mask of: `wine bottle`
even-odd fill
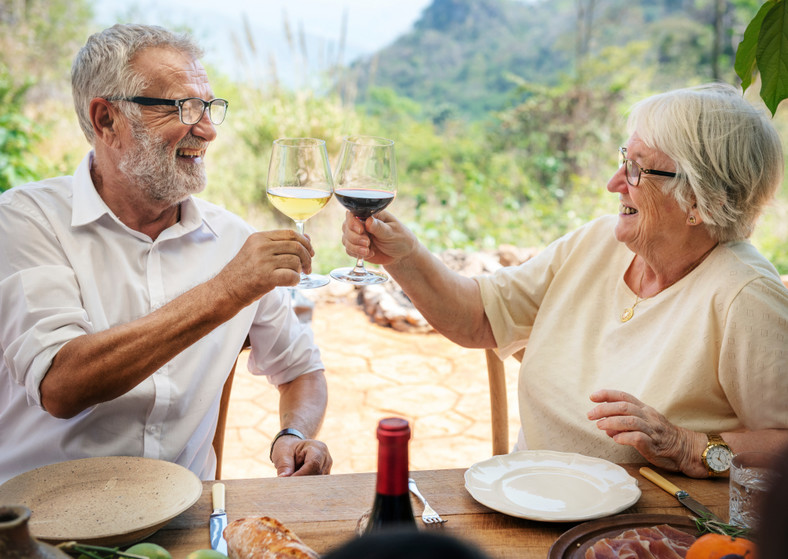
[[[392,417],[383,419],[379,422],[377,430],[378,446],[378,466],[375,497],[365,532],[369,533],[391,529],[416,529],[408,487],[408,444],[411,434],[409,423],[406,419]]]

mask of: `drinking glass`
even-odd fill
[[[337,200],[356,217],[363,221],[387,207],[394,200],[397,189],[397,176],[394,140],[370,136],[351,136],[343,140],[334,182],[335,186],[334,193]],[[363,258],[358,258],[355,266],[335,269],[330,272],[332,278],[357,285],[368,285],[382,283],[388,280],[388,276],[381,272],[366,270]]]
[[[274,141],[269,166],[266,194],[272,205],[282,213],[293,220],[299,233],[304,234],[304,222],[322,209],[329,201],[333,191],[333,183],[324,140],[312,138],[281,138]],[[330,281],[327,276],[312,274],[308,275],[301,272],[300,282],[294,287],[301,288],[314,288],[326,285]]]
[[[730,489],[729,512],[730,523],[745,528],[756,529],[761,512],[763,500],[776,480],[778,474],[776,467],[778,457],[774,454],[762,452],[747,452],[734,455],[730,468]]]

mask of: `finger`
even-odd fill
[[[619,401],[615,402],[607,402],[596,406],[587,413],[587,418],[591,420],[596,420],[602,418],[629,415],[635,415],[642,416],[642,407],[635,404],[623,401]]]
[[[300,273],[291,269],[278,269],[273,271],[270,275],[273,285],[286,287],[298,285],[300,279]]]
[[[345,249],[348,254],[354,257],[365,257],[369,254],[370,248],[369,249],[370,241],[368,237],[356,235],[352,233],[345,233],[342,238],[342,242]]]
[[[296,465],[295,458],[292,452],[274,452],[274,464],[276,467],[278,477],[288,477],[293,475]]]
[[[346,214],[345,220],[343,224],[343,231],[360,235],[364,234],[364,224],[358,218],[348,211]]]
[[[355,218],[353,218],[357,223],[359,227],[358,230],[350,228],[344,234],[343,238],[348,241],[353,245],[362,248],[368,247],[371,243],[370,239],[362,224]]]
[[[644,404],[638,399],[629,393],[617,390],[599,389],[590,395],[590,399],[595,402],[609,402],[624,401],[641,405]]]
[[[264,246],[274,246],[274,252],[278,254],[287,252],[294,253],[303,251],[314,257],[314,251],[310,237],[299,233],[293,230],[274,230],[257,233],[256,239]]]
[[[323,467],[323,455],[310,445],[304,445],[297,454],[296,459],[297,468],[293,474],[293,476],[317,475],[322,473]]]
[[[307,274],[311,269],[311,260],[313,253],[308,250],[306,246],[300,243],[284,242],[279,242],[274,248],[274,264],[275,268],[288,269],[298,272],[305,271]]]
[[[640,431],[638,432],[650,433],[652,430],[646,421],[639,417],[627,415],[602,418],[597,423],[597,427],[602,430],[608,431],[623,432]]]
[[[618,444],[634,447],[636,449],[643,455],[652,454],[650,450],[653,446],[651,439],[646,435],[639,431],[626,431],[617,434],[612,437],[614,441]]]

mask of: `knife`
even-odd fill
[[[705,506],[693,498],[685,491],[681,489],[651,469],[643,466],[640,470],[641,475],[662,489],[676,497],[680,503],[702,518],[709,519],[721,522],[720,518],[712,512]]]
[[[213,511],[210,517],[210,534],[211,548],[226,555],[228,551],[226,541],[223,535],[223,532],[227,525],[227,517],[225,507],[225,485],[222,483],[214,483],[212,486],[212,501]]]

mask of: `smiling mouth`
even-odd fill
[[[194,159],[202,157],[204,153],[202,150],[188,149],[181,148],[176,151],[177,156],[182,157]]]
[[[621,203],[619,207],[619,213],[625,215],[633,215],[638,213],[638,210],[634,208]]]

